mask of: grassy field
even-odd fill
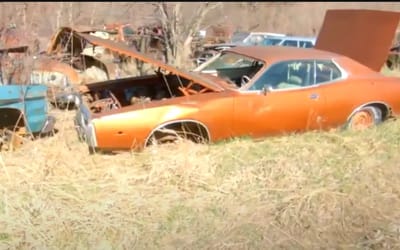
[[[111,249],[336,249],[400,249],[400,120],[386,122],[378,127],[362,131],[311,132],[303,134],[269,138],[255,142],[245,138],[209,145],[198,145],[187,142],[149,148],[141,153],[123,153],[116,155],[89,155],[86,144],[79,142],[71,121],[75,111],[51,110],[57,117],[56,127],[60,131],[54,136],[29,142],[15,152],[0,152],[0,250],[7,249],[80,249],[106,250]],[[85,19],[91,19],[97,25],[126,19],[135,25],[153,10],[124,3],[94,4],[84,3],[77,5],[60,3],[40,4],[27,2],[18,7],[7,3],[1,4],[3,24],[16,22],[25,29],[29,37],[39,37],[42,48],[46,48],[49,37],[58,25],[72,26],[72,21],[86,23]],[[266,6],[253,9],[227,5],[206,22],[212,23],[224,17],[224,22],[246,30],[256,26],[259,31],[290,33],[298,35],[315,35],[322,21],[324,10],[328,8],[374,8],[400,11],[400,5],[393,3],[329,3],[321,2],[314,5],[308,3],[274,7]],[[390,71],[384,67],[383,73],[400,78],[400,71]]]
[[[212,145],[197,145],[186,142],[166,146],[150,148],[141,153],[124,153],[117,155],[89,155],[86,146],[78,141],[71,121],[74,111],[54,111],[58,118],[57,127],[59,131],[55,136],[28,143],[16,152],[0,152],[0,249],[285,249],[391,249],[400,248],[400,194],[399,178],[400,121],[389,121],[376,128],[358,132],[312,132],[304,134],[270,138],[255,143],[246,138]]]

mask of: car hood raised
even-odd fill
[[[68,46],[68,52],[74,55],[79,55],[83,50],[85,46],[79,38],[80,38],[79,34],[94,32],[100,29],[93,28],[81,26],[77,27],[60,27],[52,36],[49,43],[47,50],[47,54],[52,54],[56,53],[60,46],[63,47]],[[74,39],[72,43],[73,46],[64,42],[70,39],[70,37]]]
[[[77,33],[77,35],[94,45],[103,47],[108,49],[113,52],[122,54],[122,55],[136,59],[153,65],[165,71],[167,71],[193,81],[215,91],[220,91],[224,90],[224,87],[198,74],[194,74],[167,64],[159,60],[154,59],[144,54],[137,51],[137,50],[122,43],[115,42],[97,37],[87,34]]]
[[[361,63],[376,71],[380,71],[388,56],[400,17],[400,13],[396,12],[369,10],[361,10],[353,9],[349,10],[343,9],[341,10],[327,10],[323,24],[318,36],[315,47],[317,49],[324,50],[344,55]]]

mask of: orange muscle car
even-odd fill
[[[400,79],[384,76],[378,72],[385,61],[399,18],[399,13],[367,10],[328,10],[314,49],[272,46],[268,47],[237,47],[225,50],[191,72],[184,71],[145,56],[123,45],[87,35],[82,35],[91,43],[156,66],[155,74],[87,84],[80,97],[76,100],[78,108],[75,120],[76,128],[80,138],[86,141],[91,152],[98,150],[136,150],[157,142],[164,142],[173,140],[180,136],[197,141],[209,142],[240,136],[262,137],[272,135],[310,130],[323,130],[338,127],[362,128],[377,124],[400,113]],[[368,39],[367,50],[360,43],[360,39]]]

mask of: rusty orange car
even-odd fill
[[[117,44],[96,37],[84,36],[92,44],[106,47],[113,51],[153,65],[155,69],[153,74],[87,84],[76,101],[77,109],[75,124],[79,137],[88,144],[90,152],[122,150],[139,150],[155,143],[169,142],[181,137],[200,142],[211,142],[241,136],[259,137],[312,130],[323,130],[340,127],[359,129],[376,125],[400,113],[400,79],[382,75],[379,71],[385,61],[399,18],[399,13],[367,10],[330,10],[326,14],[315,48],[300,48],[275,46],[265,47],[237,47],[223,51],[199,67],[189,72],[171,66],[150,58],[121,44]],[[368,44],[369,50],[364,50],[357,39],[366,39],[378,35],[381,39]],[[368,26],[369,19],[382,25]],[[359,30],[361,24],[368,24],[363,30]],[[329,29],[336,33],[333,37]],[[338,39],[347,40],[339,43]]]

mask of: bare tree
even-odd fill
[[[90,26],[93,26],[95,22],[95,18],[97,10],[97,8],[98,4],[93,4],[92,9],[90,16],[90,23],[89,21]]]
[[[192,52],[191,49],[191,41],[199,30],[202,23],[207,15],[211,10],[221,6],[221,2],[215,2],[211,3],[207,2],[201,3],[174,3],[162,2],[155,4],[157,14],[159,14],[158,18],[161,24],[164,34],[165,56],[166,62],[179,67],[188,67],[191,63],[189,59]]]
[[[69,5],[69,25],[72,26],[73,26],[73,22],[74,20],[73,16],[74,12],[73,7],[74,6],[73,2],[70,2]]]
[[[28,3],[24,2],[26,3],[23,3],[22,12],[22,18],[23,22],[22,24],[25,31],[27,28],[27,21]]]
[[[58,29],[61,25],[61,20],[63,12],[64,6],[64,2],[60,2],[56,12],[56,27],[52,30],[54,30]]]

